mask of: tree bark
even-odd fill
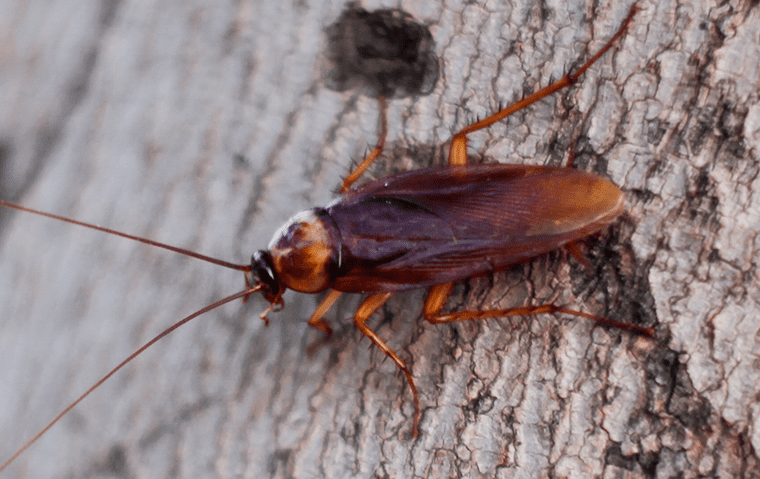
[[[506,307],[548,300],[615,319],[655,326],[654,341],[557,314],[434,326],[420,319],[424,291],[396,295],[371,324],[412,367],[424,410],[420,437],[410,437],[413,409],[407,383],[350,323],[356,299],[342,301],[327,315],[337,334],[327,343],[304,323],[320,298],[290,293],[268,328],[255,316],[267,306],[260,298],[219,308],[171,334],[96,391],[6,470],[3,477],[353,477],[757,477],[760,442],[760,340],[760,281],[757,262],[760,234],[760,7],[748,0],[717,4],[644,2],[623,40],[572,87],[471,138],[473,161],[563,165],[573,148],[576,166],[608,176],[627,193],[627,213],[615,226],[585,243],[591,269],[556,253],[491,277],[472,279],[458,286],[450,304],[455,308]],[[339,16],[345,4],[260,2],[6,1],[0,7],[0,196],[27,205],[244,264],[293,213],[332,201],[341,179],[377,139],[377,103],[356,91],[337,93],[323,87],[325,28]],[[3,212],[0,223],[0,452],[2,461],[108,370],[172,322],[242,287],[241,275],[163,251],[31,215]],[[387,153],[367,177],[443,163],[452,131],[563,76],[606,42],[626,15],[631,3],[574,1],[542,3],[416,2],[401,7],[432,28],[442,75],[432,95],[392,100]],[[365,2],[364,8],[398,7]]]

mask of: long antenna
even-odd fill
[[[37,210],[6,201],[0,200],[0,205],[9,208],[53,219],[118,236],[185,255],[205,261],[217,265],[247,273],[251,271],[250,265],[235,264],[169,245],[152,240],[128,234],[122,232],[75,220],[65,217]]]
[[[160,333],[129,356],[94,384],[62,411],[40,431],[28,441],[0,466],[0,473],[6,469],[9,465],[32,445],[63,417],[68,413],[77,405],[118,371],[151,346],[171,332],[195,318],[214,309],[239,298],[245,297],[261,289],[263,285],[259,284],[222,299],[193,313],[177,322]],[[79,222],[71,221],[76,224],[80,224]],[[46,216],[56,216],[43,214]]]

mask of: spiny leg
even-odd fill
[[[482,120],[476,122],[465,127],[452,138],[451,142],[449,160],[449,165],[462,165],[467,164],[467,134],[483,129],[503,119],[541,99],[550,95],[563,88],[573,85],[583,73],[611,48],[614,44],[625,32],[638,8],[635,3],[631,8],[624,22],[612,38],[589,60],[574,72],[567,75],[558,81]]]
[[[444,314],[440,313],[455,283],[446,283],[430,287],[424,305],[423,315],[426,320],[434,324],[468,320],[475,320],[496,317],[503,317],[521,315],[530,315],[560,313],[564,313],[590,319],[602,324],[650,337],[654,336],[654,329],[612,320],[584,312],[556,306],[552,303],[539,305],[480,311],[460,311]]]
[[[379,156],[383,150],[388,128],[387,123],[387,102],[386,98],[381,96],[378,101],[381,125],[381,131],[377,142],[374,148],[367,156],[344,180],[340,190],[341,195],[348,190],[351,186]]]
[[[413,380],[410,370],[407,366],[404,361],[399,358],[394,351],[389,348],[385,342],[378,337],[376,333],[365,324],[368,318],[375,312],[391,297],[393,293],[390,292],[386,293],[379,293],[373,294],[364,299],[356,311],[354,319],[356,325],[364,335],[368,338],[393,361],[405,376],[412,392],[414,404],[414,419],[412,432],[414,436],[418,436],[418,432],[420,417],[420,412],[418,392]]]

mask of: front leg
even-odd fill
[[[325,332],[328,338],[332,335],[332,328],[324,321],[323,317],[330,308],[342,293],[339,291],[331,290],[325,297],[315,310],[311,317],[309,318],[308,323],[310,326],[315,327]]]

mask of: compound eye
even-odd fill
[[[268,252],[259,250],[253,254],[251,260],[251,271],[247,277],[248,284],[252,284],[263,283],[264,289],[262,293],[269,302],[273,302],[276,297],[280,294],[281,286],[273,267]]]

